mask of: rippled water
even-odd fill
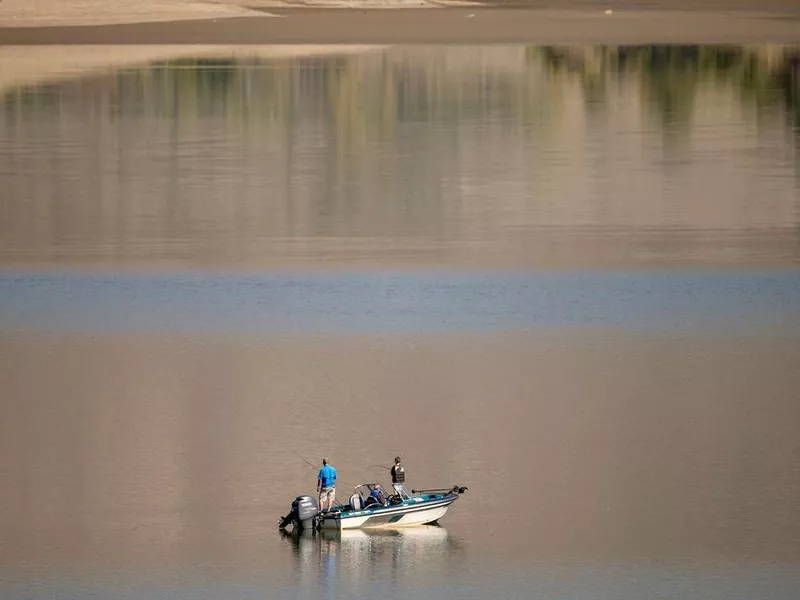
[[[796,50],[752,47],[467,47],[339,49],[326,56],[299,56],[300,48],[129,48],[0,49],[0,536],[0,598],[21,598],[629,598],[792,599],[800,587],[800,267],[800,95]],[[401,453],[413,487],[469,486],[438,528],[286,538],[275,527],[296,494],[313,492],[315,473],[304,461],[329,456],[341,474],[340,491],[386,474],[378,467]]]

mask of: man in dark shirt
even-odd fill
[[[394,465],[391,469],[391,474],[393,487],[400,497],[409,495],[404,486],[405,478],[405,473],[404,468],[401,462],[401,459],[398,455],[394,460]]]

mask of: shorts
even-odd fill
[[[321,489],[320,494],[320,501],[333,501],[335,497],[335,487],[327,487]]]

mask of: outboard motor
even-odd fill
[[[290,513],[281,519],[279,523],[279,528],[284,529],[291,523],[294,530],[313,529],[313,522],[314,518],[319,512],[318,502],[314,497],[306,495],[296,497],[292,503]]]

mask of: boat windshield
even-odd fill
[[[360,485],[356,488],[356,492],[361,498],[365,506],[376,503],[382,505],[387,503],[390,495],[380,483],[369,483]]]
[[[391,488],[387,489],[379,482],[361,484],[355,488],[355,493],[361,497],[362,503],[366,506],[377,503],[383,505],[388,503],[393,504],[412,499],[411,495],[405,487],[401,484],[394,484]]]

